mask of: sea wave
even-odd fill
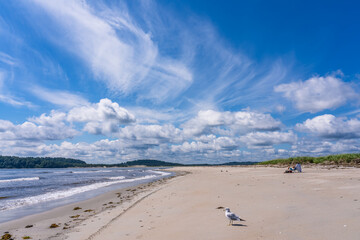
[[[110,170],[90,170],[86,171],[72,171],[71,173],[79,174],[88,173],[104,173],[113,172]]]
[[[41,179],[38,177],[29,177],[27,178],[20,178],[10,179],[6,179],[0,180],[0,183],[11,182],[26,181],[33,181]]]
[[[120,180],[126,178],[123,176],[119,176],[117,177],[110,177],[107,179],[114,180]]]
[[[137,181],[146,180],[162,176],[160,175],[156,175],[150,174],[152,175],[148,175],[140,177],[128,179],[124,179],[119,176],[119,180],[115,181],[107,182],[102,182],[91,184],[86,186],[76,187],[70,189],[59,191],[51,192],[39,195],[29,197],[21,199],[15,199],[7,201],[4,205],[0,206],[0,211],[15,209],[23,206],[27,206],[44,202],[62,199],[78,194],[108,186],[115,184],[128,183]]]
[[[95,172],[99,173],[100,172],[104,173],[111,172],[113,171],[111,170],[96,170]]]
[[[92,172],[90,171],[72,171],[69,173],[77,174],[90,173]]]
[[[167,176],[172,174],[168,172],[158,171],[152,170],[148,170],[148,172],[150,172],[161,175],[162,176]]]

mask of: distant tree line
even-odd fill
[[[238,165],[251,165],[257,162],[231,162],[220,164],[182,164],[163,161],[150,159],[146,159],[131,161],[115,164],[88,164],[84,161],[76,159],[56,157],[57,158],[45,157],[28,157],[6,156],[0,156],[0,168],[59,168],[82,167],[132,167],[136,166],[159,167],[164,167],[187,166],[212,166],[229,165],[233,166]]]
[[[154,160],[148,159],[131,161],[122,163],[114,164],[88,164],[84,161],[75,159],[68,158],[64,158],[56,157],[58,158],[44,157],[28,157],[6,156],[0,156],[0,168],[58,168],[81,167],[121,167],[144,166],[152,167],[165,166],[182,166],[182,164],[166,162],[164,161]]]
[[[360,154],[358,153],[352,153],[350,154],[341,154],[324,156],[316,157],[306,156],[292,157],[284,159],[276,159],[268,161],[266,161],[258,163],[258,164],[263,165],[292,165],[297,163],[304,164],[314,164],[333,165],[331,164],[340,165],[349,165],[358,166],[360,163]]]
[[[61,158],[39,157],[27,157],[7,156],[0,156],[0,168],[57,168],[80,167],[85,167],[89,164],[81,160],[66,158]]]

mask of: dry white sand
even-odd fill
[[[190,167],[188,168],[177,168],[173,170],[188,171],[192,174],[175,178],[161,185],[157,185],[135,196],[133,200],[86,218],[79,224],[66,230],[58,230],[58,235],[50,239],[95,239],[99,240],[116,239],[173,239],[295,239],[360,239],[360,168],[335,169],[317,168],[305,168],[303,173],[284,174],[282,168],[256,167]],[[243,222],[235,222],[234,226],[229,226],[223,211],[217,207],[228,207],[247,221]],[[21,229],[7,225],[11,233],[19,236],[24,233]],[[56,217],[59,212],[46,213]],[[102,195],[101,202],[106,201]],[[50,232],[56,230],[42,229]],[[46,239],[34,237],[32,239]]]
[[[360,169],[305,169],[305,173],[283,174],[284,169],[274,168],[204,167],[206,168],[186,168],[193,173],[178,179],[142,201],[135,207],[129,210],[120,218],[110,224],[93,239],[187,239],[338,239],[360,239]],[[229,226],[223,211],[216,208],[221,207],[229,207],[234,212],[238,214],[247,221]]]

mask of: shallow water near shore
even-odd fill
[[[119,189],[137,185],[143,183],[150,182],[168,176],[172,173],[164,172],[157,168],[66,168],[64,169],[4,169],[0,170],[0,223],[41,212],[60,206],[84,200],[115,189]]]

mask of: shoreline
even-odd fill
[[[93,222],[99,223],[99,219],[103,224],[124,212],[134,204],[140,200],[152,194],[161,188],[165,183],[182,176],[187,173],[181,172],[175,172],[163,169],[162,171],[173,172],[174,175],[134,186],[112,190],[106,193],[101,194],[92,198],[73,203],[68,204],[51,209],[44,212],[32,214],[18,219],[0,223],[0,237],[7,233],[11,234],[14,239],[22,239],[27,236],[33,239],[61,239],[68,238],[68,235],[77,235],[79,228],[83,228],[84,224],[89,225]],[[89,228],[85,231],[87,234],[97,228]],[[53,224],[59,225],[57,227],[49,228]],[[95,217],[97,221],[94,221]]]

